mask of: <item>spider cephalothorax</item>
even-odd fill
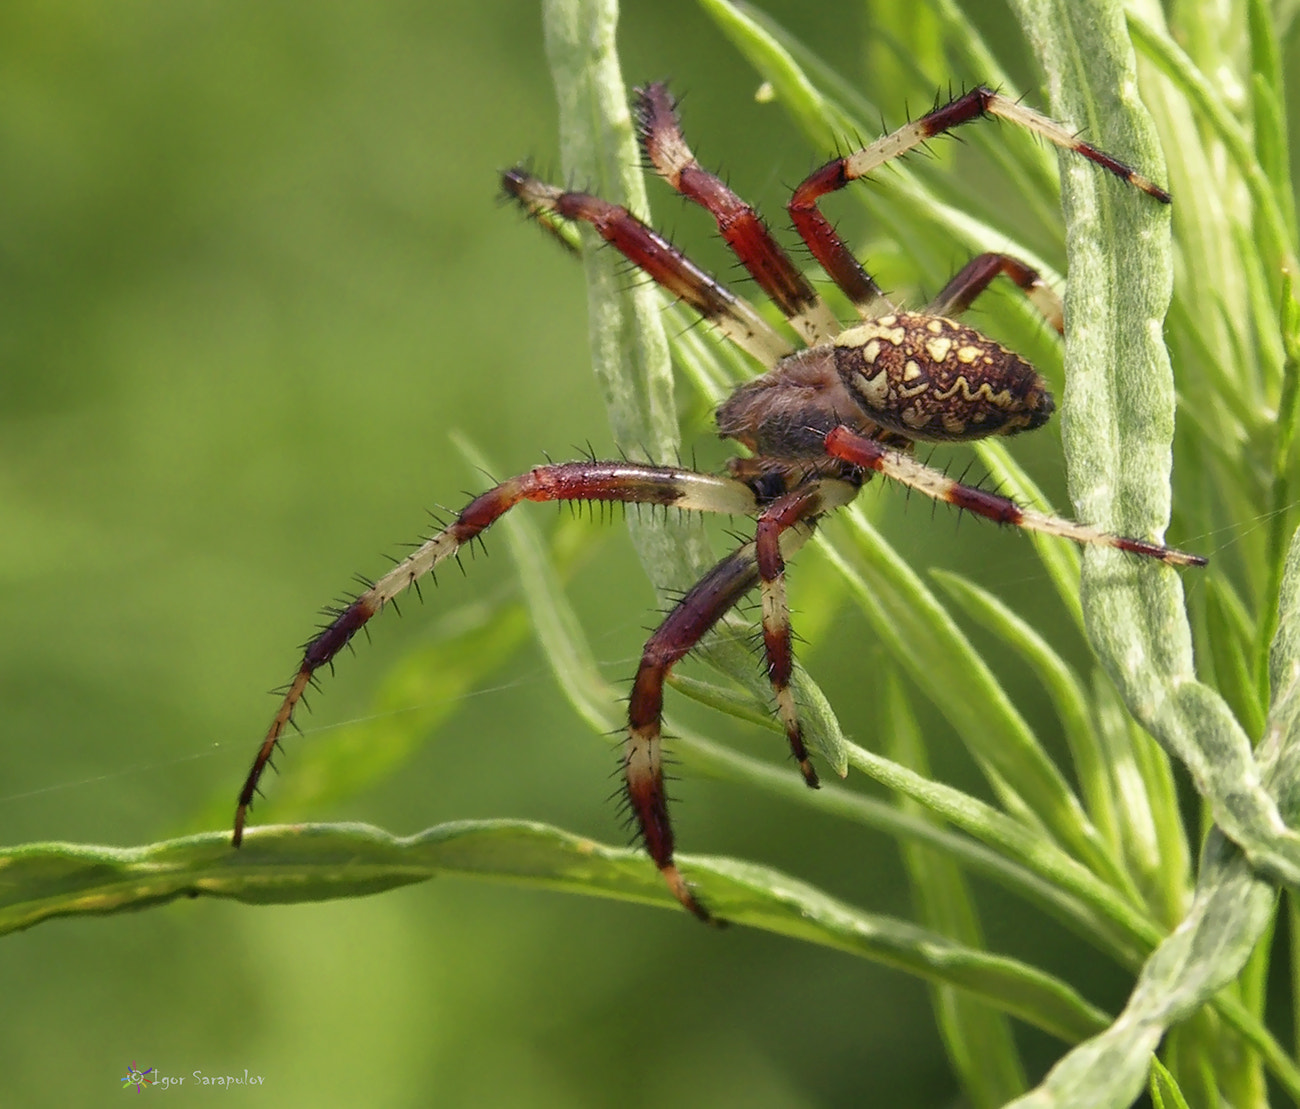
[[[753,209],[698,163],[680,131],[674,105],[663,84],[638,90],[634,106],[642,145],[651,164],[678,192],[708,209],[736,256],[806,344],[798,351],[753,309],[624,208],[586,193],[558,189],[519,167],[503,174],[504,189],[531,215],[549,226],[567,220],[586,222],[647,275],[688,304],[768,370],[735,391],[717,411],[718,431],[753,452],[730,463],[728,477],[628,461],[589,460],[540,466],[485,493],[354,600],[330,613],[331,620],[309,644],[240,793],[233,837],[238,846],[258,782],[314,673],[333,659],[374,614],[521,501],[620,501],[755,518],[754,538],[722,559],[680,599],[646,643],[632,689],[621,765],[628,805],[648,851],[680,903],[703,919],[709,917],[674,864],[674,843],[664,788],[661,731],[663,688],[668,673],[749,590],[760,589],[763,650],[779,717],[806,783],[818,786],[790,686],[794,657],[784,578],[785,559],[811,535],[819,517],[850,502],[873,472],[982,516],[1089,544],[1105,545],[1175,565],[1204,565],[1204,558],[1022,508],[1006,497],[955,481],[912,457],[916,441],[970,440],[1036,429],[1050,418],[1054,403],[1037,371],[1018,356],[954,319],[1000,274],[1019,286],[1058,332],[1064,331],[1061,302],[1030,266],[1007,254],[983,253],[966,265],[922,312],[903,312],[890,303],[818,209],[817,200],[952,127],[988,115],[1005,118],[1087,158],[1164,204],[1171,198],[1151,181],[1033,111],[986,88],[977,88],[852,154],[834,159],[805,179],[787,206],[794,226],[816,259],[858,310],[860,322],[844,330]]]

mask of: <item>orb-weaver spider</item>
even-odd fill
[[[661,83],[636,92],[634,107],[642,148],[660,177],[711,212],[730,248],[806,345],[797,351],[757,312],[620,205],[546,184],[520,166],[503,174],[503,188],[528,214],[553,227],[564,221],[588,222],[629,261],[691,307],[768,370],[736,390],[717,412],[718,431],[753,452],[729,462],[727,477],[640,462],[586,460],[541,466],[488,490],[350,603],[330,611],[330,622],[309,642],[238,797],[233,842],[238,846],[260,778],[315,672],[333,659],[380,609],[522,501],[605,501],[669,506],[688,511],[755,517],[755,537],[722,559],[678,601],[647,642],[633,683],[621,766],[628,805],[646,848],[680,903],[703,920],[710,917],[674,864],[674,841],[664,788],[660,731],[664,683],[670,669],[756,585],[760,590],[762,643],[779,718],[807,785],[818,786],[790,686],[793,652],[784,576],[785,559],[808,539],[821,516],[850,502],[874,472],[981,516],[1088,544],[1105,545],[1180,566],[1204,565],[1206,559],[1147,541],[1117,536],[1018,506],[1008,498],[953,480],[912,457],[916,441],[969,440],[1038,428],[1055,408],[1044,381],[1026,361],[952,318],[968,308],[999,273],[1017,284],[1058,332],[1063,332],[1062,302],[1031,267],[1007,254],[983,253],[966,265],[921,313],[895,308],[818,209],[817,200],[943,132],[987,115],[1011,121],[1085,157],[1164,204],[1171,198],[1157,185],[1048,118],[985,87],[975,88],[854,153],[829,161],[797,187],[787,207],[798,235],[862,318],[844,330],[756,213],[718,178],[700,167],[682,135],[672,99]]]

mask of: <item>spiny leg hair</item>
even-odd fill
[[[778,716],[784,728],[791,751],[808,786],[815,789],[820,785],[805,744],[793,691],[790,686],[794,664],[792,633],[785,583],[785,553],[783,543],[792,528],[850,502],[857,493],[857,485],[838,481],[809,483],[785,494],[764,507],[758,518],[755,533],[755,554],[759,575],[761,595],[761,627],[768,674],[773,690]]]
[[[634,91],[633,113],[642,147],[653,169],[680,194],[704,207],[713,217],[724,240],[764,293],[778,306],[807,345],[830,341],[842,327],[807,279],[772,237],[762,217],[721,179],[701,167],[681,131],[674,100],[661,82]]]
[[[677,899],[700,919],[711,920],[710,915],[696,898],[673,862],[674,840],[664,785],[662,743],[663,688],[671,667],[693,649],[707,633],[758,582],[753,543],[749,543],[722,559],[678,601],[645,644],[628,703],[628,724],[622,760],[626,798],[646,848]]]
[[[851,502],[858,490],[856,481],[814,480],[766,505],[759,514],[755,541],[745,544],[721,560],[681,598],[646,642],[629,699],[629,722],[622,762],[628,806],[635,816],[647,849],[680,902],[702,920],[710,918],[673,863],[674,841],[661,766],[663,691],[669,672],[756,584],[761,588],[763,640],[769,678],[793,754],[809,787],[819,784],[805,744],[789,682],[793,671],[792,638],[784,585],[784,563],[812,534],[817,517]]]
[[[927,140],[973,120],[989,116],[999,117],[1040,135],[1056,145],[1079,154],[1161,202],[1170,203],[1170,194],[1129,166],[1082,140],[1058,123],[1016,101],[981,85],[886,135],[857,152],[831,160],[813,173],[796,189],[787,207],[795,227],[827,274],[843,290],[865,318],[875,314],[881,294],[876,284],[816,205],[823,196],[871,173],[888,161],[915,149]]]
[[[349,603],[305,646],[302,661],[284,696],[246,778],[238,800],[232,843],[237,847],[242,840],[247,813],[258,790],[259,781],[309,684],[320,667],[327,666],[375,614],[522,501],[585,501],[651,504],[690,511],[734,515],[753,515],[757,510],[756,498],[748,486],[731,478],[704,474],[676,468],[626,462],[588,461],[544,465],[500,484],[473,500],[450,524],[427,540]]]
[[[629,697],[629,721],[622,762],[628,804],[635,817],[647,848],[677,899],[700,919],[711,920],[708,911],[695,897],[673,862],[674,838],[667,805],[662,766],[662,720],[664,687],[671,668],[700,643],[704,636],[762,579],[756,541],[743,545],[722,559],[680,599],[646,642]],[[787,557],[812,535],[814,521],[811,514],[790,519],[780,543]],[[791,745],[797,759],[811,770],[800,732]],[[781,591],[786,659],[790,658],[788,616]],[[808,784],[817,785],[815,772]],[[764,600],[765,615],[770,602]]]
[[[938,501],[942,501],[1002,524],[1008,524],[1068,539],[1078,544],[1107,546],[1151,558],[1176,566],[1205,566],[1207,558],[1141,540],[1112,535],[1092,527],[1025,508],[1004,496],[963,484],[918,461],[908,453],[887,446],[876,440],[865,438],[842,426],[832,430],[824,439],[827,453],[864,470],[877,472]]]
[[[640,270],[691,307],[730,340],[764,365],[770,367],[794,349],[747,301],[731,291],[628,210],[587,193],[562,190],[535,177],[521,166],[504,172],[501,184],[508,195],[516,199],[527,213],[542,222],[558,219],[587,223]]]

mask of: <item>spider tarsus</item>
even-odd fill
[[[718,927],[723,927],[726,923],[714,917],[694,895],[693,891],[674,864],[669,864],[660,868],[660,872],[677,900],[689,910],[700,920]]]

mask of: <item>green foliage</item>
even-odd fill
[[[976,124],[955,167],[950,143],[936,144],[937,165],[911,160],[834,199],[849,234],[901,284],[936,287],[960,254],[1000,248],[1025,259],[1066,292],[1067,339],[1062,356],[1022,298],[989,296],[978,324],[1030,354],[1058,384],[1069,501],[1078,517],[1122,534],[1162,535],[1213,559],[1209,571],[1180,573],[1107,550],[1085,552],[1036,536],[1033,574],[979,576],[912,535],[892,544],[875,489],[826,524],[791,579],[805,635],[797,689],[812,744],[833,770],[876,782],[888,797],[869,797],[854,783],[808,792],[779,757],[767,686],[735,617],[701,649],[702,666],[676,672],[671,735],[686,778],[708,777],[821,820],[830,860],[855,830],[873,829],[899,845],[919,922],[876,910],[870,890],[848,896],[758,862],[682,853],[682,869],[721,918],[900,969],[927,981],[954,1076],[972,1105],[1127,1106],[1147,1088],[1154,1105],[1266,1105],[1269,1084],[1300,1102],[1300,1071],[1268,1027],[1270,991],[1300,996],[1300,968],[1268,975],[1278,887],[1299,882],[1300,550],[1295,499],[1300,316],[1291,287],[1297,253],[1281,22],[1263,0],[1208,4],[1012,3],[1043,91],[1010,80],[1024,62],[950,0],[929,0],[916,25],[877,3],[866,87],[801,41],[800,29],[733,0],[698,1],[817,157],[876,133],[878,115],[923,102],[951,79],[1003,83],[1172,188],[1173,214],[1079,159],[1055,155],[1012,127]],[[21,930],[51,917],[111,913],[199,895],[263,904],[357,897],[451,873],[672,908],[673,901],[646,858],[539,822],[451,822],[405,838],[359,823],[256,827],[238,855],[214,832],[127,849],[35,843],[0,853],[0,931]],[[268,810],[289,819],[325,812],[413,763],[435,733],[456,734],[455,708],[534,636],[564,695],[594,735],[617,732],[621,701],[565,590],[592,534],[581,522],[562,525],[548,542],[525,514],[501,522],[517,578],[444,612],[435,637],[414,646],[379,684],[372,715],[296,752]],[[683,329],[656,289],[628,283],[613,252],[586,249],[591,356],[619,449],[665,458],[748,368],[709,335]],[[615,5],[597,0],[547,0],[545,42],[559,99],[560,175],[644,213],[647,207],[615,45]],[[1090,983],[993,950],[982,913],[994,885],[1023,913],[1064,926],[1079,951],[1133,979],[1117,1015],[1091,999]],[[631,520],[635,552],[661,603],[713,561],[708,533],[696,523],[648,512]],[[1048,497],[1002,444],[981,444],[978,458],[998,484],[1024,503],[1049,508]],[[1063,1040],[1045,1077],[1012,1032],[1011,1017]],[[823,693],[814,676],[836,672],[836,654],[852,656],[855,701]],[[498,447],[477,435],[454,439],[470,466],[496,472]],[[761,736],[763,757],[739,753],[719,739],[733,720]],[[997,553],[1020,537],[973,538],[969,525],[961,539]],[[1200,810],[1186,822],[1185,767]],[[952,767],[951,738],[975,768]]]

